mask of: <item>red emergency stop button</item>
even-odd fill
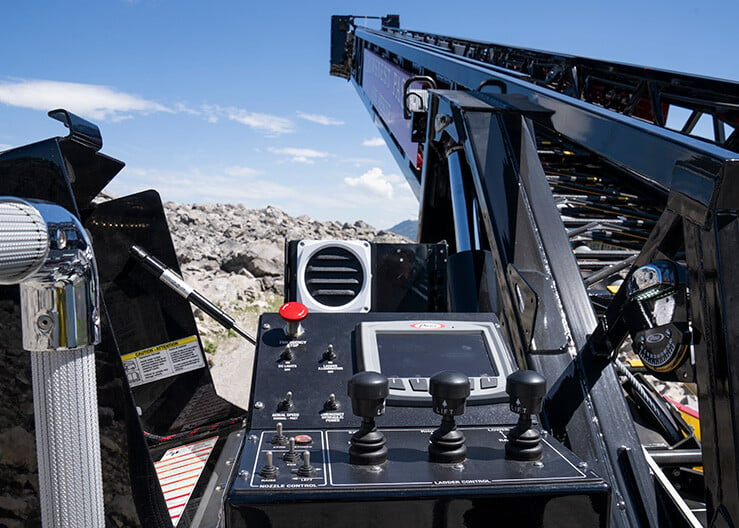
[[[286,323],[285,334],[291,338],[299,338],[303,333],[303,329],[300,323],[307,317],[308,313],[307,307],[301,303],[297,302],[289,302],[282,305],[279,310],[279,314]]]
[[[279,314],[286,322],[299,322],[306,318],[308,314],[308,310],[306,306],[298,302],[287,302],[280,307]]]

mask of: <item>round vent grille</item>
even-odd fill
[[[364,284],[365,278],[362,264],[356,255],[343,247],[329,246],[314,253],[310,258],[305,269],[304,281],[309,295],[317,302],[329,307],[337,307],[349,304],[358,296]]]

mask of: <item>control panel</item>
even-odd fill
[[[321,313],[311,314],[299,303],[286,303],[277,314],[264,314],[260,321],[247,430],[226,500],[226,526],[304,526],[345,525],[350,518],[352,526],[430,526],[547,525],[554,517],[565,512],[572,516],[568,526],[606,526],[611,495],[609,486],[564,446],[541,431],[536,420],[546,393],[545,379],[534,371],[518,370],[494,313]],[[497,512],[492,521],[485,513]]]
[[[386,402],[390,408],[385,419],[388,424],[431,426],[438,420],[431,408],[428,380],[437,371],[454,368],[463,372],[472,380],[468,413],[461,418],[463,424],[498,423],[516,423],[506,404],[505,377],[515,369],[511,353],[501,335],[500,326],[495,314],[428,313],[307,313],[293,307],[300,303],[287,303],[280,314],[264,314],[260,320],[251,395],[251,428],[263,430],[273,429],[278,421],[288,428],[316,429],[357,427],[360,421],[352,414],[346,385],[355,372],[374,369],[389,378],[390,392]]]
[[[601,481],[590,472],[579,467],[577,461],[568,457],[565,450],[545,437],[542,441],[542,457],[537,463],[519,464],[509,462],[504,454],[508,428],[494,427],[477,427],[464,429],[467,445],[467,455],[464,461],[450,465],[428,463],[427,450],[433,429],[389,429],[384,431],[388,447],[387,464],[381,468],[375,465],[353,465],[350,461],[351,438],[355,430],[332,430],[328,431],[306,430],[282,431],[288,438],[286,445],[272,443],[276,431],[265,431],[247,438],[237,479],[232,490],[236,495],[251,494],[264,490],[272,493],[276,490],[337,488],[342,489],[357,489],[366,485],[367,489],[421,488],[440,489],[462,486],[481,487],[493,485],[508,489],[524,482],[530,486],[554,477],[574,487],[586,485],[595,489],[602,485]]]

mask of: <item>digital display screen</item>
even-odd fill
[[[498,370],[491,361],[484,337],[481,332],[377,332],[376,337],[381,372],[387,376],[404,378],[423,377],[427,378],[443,370],[454,370],[462,372],[470,377],[487,376],[498,376]]]

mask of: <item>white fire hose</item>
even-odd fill
[[[20,284],[23,348],[31,353],[31,358],[40,498],[42,521],[44,528],[104,528],[104,517],[94,347],[100,340],[100,319],[97,269],[89,238],[78,219],[59,205],[10,197],[0,197],[0,284]]]

